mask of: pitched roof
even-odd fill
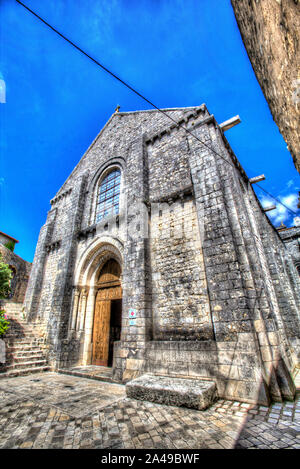
[[[9,235],[8,235],[5,233],[0,231],[0,235],[3,235],[8,238],[12,240],[16,243],[19,243],[19,241]]]

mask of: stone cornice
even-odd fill
[[[294,239],[298,239],[300,236],[300,227],[294,227],[289,229],[283,230],[277,230],[279,235],[283,240]]]
[[[55,241],[46,245],[46,249],[47,253],[53,252],[54,251],[60,248],[61,244],[61,240],[56,240],[58,241]]]
[[[80,230],[77,234],[77,239],[80,240],[85,239],[90,235],[95,236],[96,232],[96,224],[94,224],[84,229]]]
[[[202,106],[189,112],[186,116],[181,118],[177,123],[177,124],[174,122],[158,132],[157,132],[151,136],[146,136],[145,139],[145,143],[147,144],[152,143],[156,140],[161,138],[165,135],[169,135],[175,129],[180,129],[181,125],[185,123],[187,124],[189,120],[193,118],[197,118],[200,113],[205,113],[206,109],[206,108],[203,104]]]
[[[50,199],[50,204],[53,206],[54,205],[62,199],[69,195],[72,192],[72,188],[69,189],[57,196],[51,200]]]
[[[168,203],[172,203],[176,200],[181,199],[183,200],[186,196],[191,195],[193,195],[193,186],[191,185],[187,185],[189,186],[182,187],[177,190],[170,193],[162,196],[156,199],[150,199],[150,204],[153,203],[162,203],[166,202]]]

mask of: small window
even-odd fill
[[[120,189],[121,173],[119,169],[114,169],[104,178],[99,187],[97,200],[96,215],[96,223],[100,222],[104,218],[113,213],[116,215],[119,213],[119,205]]]

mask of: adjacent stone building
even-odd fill
[[[24,300],[29,277],[31,269],[31,264],[20,257],[13,252],[14,245],[19,242],[19,241],[4,233],[0,232],[0,253],[4,262],[9,265],[12,272],[11,287],[11,292],[9,298],[1,301],[1,304],[7,312],[13,314],[18,312],[21,310]],[[11,249],[7,248],[6,245],[10,246]]]
[[[234,11],[241,35],[255,73],[269,106],[275,122],[287,144],[297,169],[300,173],[300,154],[299,133],[300,111],[300,40],[299,36],[300,26],[300,6],[298,0],[231,0]]]
[[[210,379],[216,382],[219,396],[246,401],[266,403],[271,399],[293,398],[295,390],[291,374],[299,359],[299,277],[290,256],[276,230],[266,216],[244,172],[213,115],[203,105],[199,107],[114,113],[51,202],[46,222],[40,232],[25,302],[28,321],[37,324],[46,330],[49,362],[53,368],[66,368],[76,365],[112,366],[114,379],[125,382],[146,372],[161,375]],[[187,133],[182,126],[190,130],[197,138]]]
[[[277,228],[281,238],[292,256],[293,262],[298,272],[300,277],[300,221],[299,216],[293,220],[295,221],[296,219],[297,223],[296,225],[289,228],[282,224],[283,225]]]
[[[0,245],[2,245],[9,249],[9,250],[13,252],[16,244],[20,242],[19,241],[3,232],[0,231]]]

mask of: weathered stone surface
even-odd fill
[[[170,377],[145,374],[133,380],[126,384],[126,393],[128,397],[167,405],[171,405],[196,409],[203,410],[209,407],[217,399],[217,392],[215,383],[211,381],[192,379],[174,378]]]
[[[300,101],[300,76],[299,72],[300,54],[299,35],[300,25],[299,0],[231,0],[242,37],[255,73],[268,103],[273,117],[291,152],[296,167],[300,172],[300,147],[299,143]]]

